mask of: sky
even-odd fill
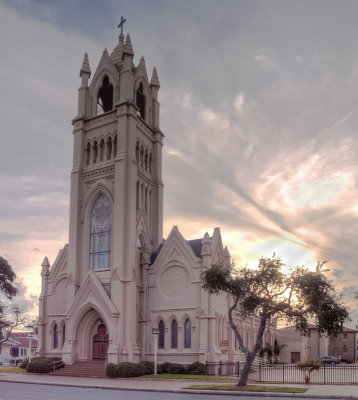
[[[353,328],[358,322],[358,302],[353,299],[358,286],[358,134],[358,55],[356,41],[358,34],[358,1],[304,0],[159,0],[61,0],[0,0],[0,48],[2,53],[0,65],[0,254],[9,261],[17,275],[24,309],[34,312],[41,285],[40,266],[46,255],[52,264],[58,252],[68,240],[70,172],[72,165],[72,120],[77,112],[77,90],[80,85],[79,71],[86,51],[93,73],[105,47],[110,53],[118,42],[118,24],[122,15],[126,18],[124,33],[130,33],[137,64],[144,55],[149,76],[155,65],[160,79],[161,128],[165,135],[163,154],[164,204],[164,237],[176,224],[186,239],[199,238],[219,225],[225,243],[237,265],[255,265],[261,256],[279,255],[286,264],[313,266],[319,261],[327,260],[327,275],[344,294],[344,300],[350,307]]]

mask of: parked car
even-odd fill
[[[331,356],[323,356],[325,357],[321,357],[320,360],[323,364],[329,364],[333,366],[337,364],[341,363],[341,360],[338,358]]]

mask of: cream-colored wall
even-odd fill
[[[281,351],[279,357],[279,361],[283,363],[291,363],[291,352],[300,352],[300,361],[310,358],[308,346],[307,337],[303,336],[298,332],[296,330],[294,326],[285,328],[277,329],[277,338],[279,345],[285,344],[286,345]]]

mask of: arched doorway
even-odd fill
[[[93,360],[102,360],[106,359],[107,355],[108,348],[109,342],[109,338],[106,329],[105,325],[102,323],[98,325],[98,329],[96,334],[94,335],[93,340]]]
[[[90,306],[87,311],[77,317],[78,325],[74,327],[75,333],[76,331],[74,353],[76,353],[76,360],[82,361],[95,360],[103,360],[107,358],[107,354],[109,342],[110,330],[107,322],[97,310]]]

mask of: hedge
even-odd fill
[[[38,358],[33,358],[30,363],[28,363],[26,367],[26,371],[30,373],[47,373],[53,370],[53,362],[59,361],[62,359],[59,357],[48,358],[42,357],[36,357]],[[60,366],[59,367],[59,368],[63,366],[64,366],[64,364]]]
[[[117,364],[109,363],[106,368],[106,372],[107,376],[113,378],[124,377],[126,378],[131,377],[135,377],[152,374],[154,373],[154,363],[149,361],[142,361],[138,363],[124,362]],[[169,373],[172,374],[181,374],[204,375],[206,374],[206,365],[199,362],[195,362],[187,366],[182,364],[166,362],[158,365],[157,369],[159,374]]]

